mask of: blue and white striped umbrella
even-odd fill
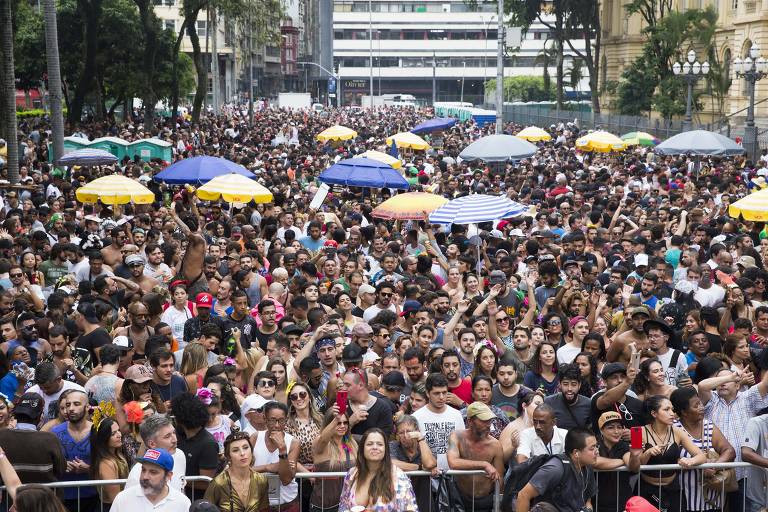
[[[83,166],[110,165],[117,162],[117,157],[107,151],[101,149],[87,148],[76,150],[67,153],[58,159],[57,164],[63,166],[72,166],[79,165]]]
[[[452,200],[429,215],[430,222],[438,224],[469,224],[485,222],[516,216],[526,212],[529,208],[523,204],[515,202],[504,196],[494,196],[483,194],[473,194]]]

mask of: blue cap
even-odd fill
[[[168,471],[172,471],[174,466],[174,461],[172,456],[167,450],[160,448],[156,448],[154,449],[148,449],[142,457],[137,457],[136,461],[144,463],[149,463],[157,465]]]

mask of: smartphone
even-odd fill
[[[631,449],[642,449],[643,446],[642,441],[642,427],[636,426],[630,429],[631,434],[630,445]]]
[[[345,414],[347,409],[348,391],[346,390],[338,390],[336,396],[336,404],[339,410],[339,414]]]
[[[633,351],[631,355],[630,364],[636,371],[639,371],[640,361],[640,353],[635,351]]]

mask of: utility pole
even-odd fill
[[[212,93],[213,107],[213,115],[219,115],[220,98],[219,75],[219,67],[217,47],[218,32],[217,27],[217,19],[218,15],[214,6],[211,9],[211,25],[212,37],[211,54]]]
[[[252,18],[249,12],[248,48],[248,95],[249,105],[248,110],[249,122],[249,126],[253,127],[254,119],[254,109],[253,86],[253,59],[252,36],[253,38],[252,29]]]
[[[374,94],[373,71],[373,40],[372,17],[372,0],[368,0],[369,10],[369,65],[370,99],[370,105],[373,110],[374,104],[374,100],[373,98]]]
[[[497,0],[498,10],[497,14],[498,20],[497,27],[497,71],[496,94],[496,134],[501,134],[503,130],[503,100],[504,54],[504,5],[503,0]]]
[[[433,56],[432,65],[433,69],[432,86],[432,104],[434,109],[435,104],[437,100],[436,75],[436,53],[437,52],[433,51]]]
[[[466,70],[466,61],[462,62],[463,67],[461,83],[461,93],[460,102],[463,103],[464,97],[464,86]]]

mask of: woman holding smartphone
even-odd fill
[[[358,446],[354,438],[350,435],[349,420],[345,414],[340,413],[338,405],[334,404],[325,414],[321,433],[313,446],[314,471],[323,472],[346,472],[353,466],[357,455]],[[334,512],[338,510],[342,483],[342,479],[318,479],[313,486],[310,507],[310,512]]]
[[[666,464],[678,464],[685,469],[704,464],[707,460],[706,455],[693,441],[685,430],[674,426],[676,418],[672,403],[669,399],[663,396],[651,396],[645,399],[644,407],[651,422],[646,426],[633,428],[631,446],[629,468],[636,473],[641,465]],[[682,499],[680,474],[674,471],[641,472],[640,495],[661,510],[681,510],[685,507]],[[683,450],[688,453],[690,457],[683,457]]]

